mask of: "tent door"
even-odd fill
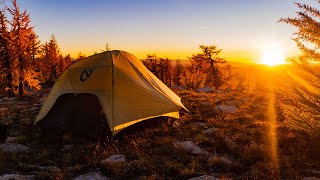
[[[40,128],[42,132],[48,135],[61,135],[65,133],[70,133],[75,136],[82,137],[90,137],[98,139],[108,136],[111,136],[111,131],[108,125],[108,122],[104,114],[99,100],[96,95],[87,93],[76,94],[70,93],[68,94],[64,94],[59,97],[44,119],[42,119],[39,123]]]

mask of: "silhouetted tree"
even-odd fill
[[[78,56],[73,62],[73,63],[81,60],[87,57],[86,56],[86,55],[81,53],[80,51],[78,55]]]
[[[180,60],[177,60],[175,65],[172,71],[172,73],[173,83],[179,86],[181,85],[181,77],[183,68],[181,64]]]
[[[320,79],[319,68],[314,64],[320,62],[320,21],[319,23],[320,16],[320,12],[318,9],[307,4],[299,3],[295,3],[299,9],[297,13],[297,17],[291,18],[284,18],[279,21],[292,25],[299,30],[294,35],[293,39],[302,53],[300,56],[291,58],[292,62],[299,67],[302,71],[298,73],[297,72],[289,72],[289,76],[291,80],[289,84],[290,88],[285,89],[283,94],[287,99],[286,108],[290,121],[288,122],[296,127],[312,132],[316,132],[320,136],[320,100],[319,96],[320,88]],[[316,2],[320,5],[320,0]]]
[[[221,57],[220,52],[221,54],[221,49],[218,49],[216,45],[208,46],[200,45],[199,47],[201,51],[202,52],[192,55],[189,59],[191,64],[190,65],[186,73],[185,81],[187,86],[193,88],[197,88],[203,86],[213,86],[217,89],[221,86],[223,82],[221,74],[221,72],[218,65],[220,63],[225,63],[225,60]]]
[[[170,86],[173,84],[171,84],[172,82],[173,67],[171,61],[171,59],[170,61],[167,57],[165,60],[164,74],[165,80],[164,79],[165,84],[166,84]]]
[[[110,45],[108,41],[105,45],[105,51],[109,51],[111,49],[110,46]]]
[[[165,59],[163,58],[159,58],[156,64],[156,71],[158,75],[158,77],[161,81],[165,83]]]
[[[148,54],[146,59],[145,60],[144,62],[143,60],[144,65],[154,74],[158,77],[159,77],[157,69],[157,65],[159,60],[158,59],[156,55],[157,54],[152,55]]]
[[[163,82],[168,85],[171,86],[172,76],[172,66],[171,61],[167,58],[157,58],[157,56],[155,55],[147,55],[147,56],[146,60],[143,61],[144,65],[155,75]]]
[[[64,59],[64,65],[63,69],[65,70],[71,65],[73,60],[70,55],[71,54],[69,54],[65,56]]]

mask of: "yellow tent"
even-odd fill
[[[179,109],[182,108],[186,109],[182,103],[180,98],[144,66],[142,62],[134,56],[129,53],[122,51],[115,50],[105,52],[88,57],[70,66],[61,76],[54,85],[49,94],[36,119],[35,124],[43,122],[55,105],[60,107],[62,102],[57,102],[59,98],[66,94],[72,94],[73,98],[83,94],[90,94],[95,96],[100,105],[112,133],[114,135],[124,128],[141,121],[155,117],[164,116],[179,118]],[[88,102],[84,102],[88,107],[83,108],[74,112],[83,118],[92,106],[94,111],[99,107]],[[81,104],[81,101],[87,101],[85,99],[71,102],[63,107],[64,110]],[[63,121],[56,117],[46,121]],[[65,126],[59,122],[55,122],[56,126]],[[77,119],[72,123],[77,124]],[[56,110],[53,114],[62,110]],[[66,114],[59,117],[66,117]]]

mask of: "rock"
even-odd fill
[[[0,108],[0,114],[8,112],[8,108],[4,107]]]
[[[214,90],[210,87],[206,86],[204,87],[200,88],[196,91],[198,92],[203,93],[212,93],[213,91]]]
[[[225,167],[225,165],[228,166],[232,164],[231,158],[230,160],[228,157],[222,156],[214,156],[216,155],[209,157],[208,160],[208,164],[223,164]]]
[[[82,169],[85,169],[86,165],[82,165],[76,164],[77,165],[69,166],[64,168],[64,171],[70,172],[71,171],[78,171]]]
[[[200,127],[207,128],[207,123],[201,122],[194,122],[193,125]]]
[[[181,150],[195,154],[201,155],[200,154],[206,155],[210,155],[212,154],[208,152],[203,150],[198,146],[191,141],[175,141],[177,142],[173,142],[173,145],[176,149]]]
[[[111,156],[105,159],[100,161],[100,163],[112,163],[125,162],[125,155],[119,154],[114,154],[116,155],[111,155]]]
[[[204,129],[203,133],[208,134],[213,134],[213,133],[218,131],[220,129],[216,128],[210,128],[205,130]]]
[[[73,145],[64,145],[63,148],[63,150],[70,150],[75,146]]]
[[[320,176],[320,170],[309,169],[307,170],[313,174],[319,174]]]
[[[210,106],[214,103],[210,102],[203,102],[202,105],[206,106]]]
[[[162,176],[156,175],[152,174],[154,175],[141,176],[135,179],[138,180],[157,180],[164,179],[164,177]]]
[[[58,172],[62,171],[57,167],[53,166],[41,166],[31,165],[23,163],[19,163],[19,166],[25,169],[31,169],[35,171],[39,171],[54,172]]]
[[[196,177],[188,179],[189,180],[218,180],[220,179],[213,176],[204,175],[202,176]]]
[[[39,103],[42,104],[43,104],[46,99],[46,97],[43,97],[39,99]]]
[[[7,138],[5,142],[6,143],[8,143],[16,141],[17,137],[14,137],[11,136],[7,137]]]
[[[60,172],[61,171],[58,167],[52,166],[37,166],[38,169],[42,171],[53,172]]]
[[[6,175],[1,175],[0,178],[2,180],[33,180],[37,178],[33,175],[27,175],[11,174],[4,174]]]
[[[33,124],[33,120],[32,120],[29,118],[24,118],[19,121],[25,125],[29,125]]]
[[[300,180],[320,180],[320,178],[312,177],[305,177]]]
[[[30,111],[38,111],[39,109],[39,107],[33,107],[28,110]]]
[[[21,131],[16,130],[16,131],[11,132],[10,135],[11,136],[19,136],[23,134]]]
[[[182,124],[180,120],[175,120],[173,123],[173,127],[175,128],[179,128],[181,125]]]
[[[41,104],[36,103],[31,106],[36,107],[40,108],[41,106]]]
[[[234,149],[236,147],[236,143],[231,139],[228,137],[226,137],[225,140],[226,143],[229,148]]]
[[[78,176],[75,178],[73,179],[76,180],[107,180],[111,178],[109,178],[105,176],[104,176],[98,172],[89,172],[89,173],[82,175]]]
[[[1,145],[0,146],[0,150],[1,150],[8,153],[15,153],[26,152],[26,153],[31,151],[31,148],[27,146],[21,144],[13,143],[6,143]]]
[[[218,109],[222,111],[222,112],[229,113],[233,114],[234,113],[239,109],[233,106],[223,105],[219,105],[214,108],[217,109]]]
[[[225,169],[229,169],[232,165],[232,160],[230,158],[223,156],[219,156],[215,155],[210,157],[209,157],[207,161],[208,166],[212,168],[213,169],[221,169],[221,168]]]
[[[226,105],[233,106],[239,106],[243,103],[238,100],[231,100],[233,101],[229,101],[225,102]]]
[[[4,101],[13,101],[17,98],[13,97],[5,97],[0,100]]]
[[[170,89],[179,90],[186,90],[187,88],[182,86],[174,85],[170,87],[172,88]]]

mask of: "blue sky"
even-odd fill
[[[103,50],[105,43],[109,42],[112,49],[122,49],[130,52],[143,59],[148,53],[156,53],[160,56],[166,56],[170,58],[185,58],[196,52],[199,44],[214,44],[223,49],[224,56],[232,60],[247,58],[255,61],[268,43],[276,42],[283,46],[288,55],[296,51],[295,45],[290,38],[295,29],[288,25],[276,22],[282,17],[295,16],[296,8],[293,0],[118,0],[111,1],[105,0],[17,0],[20,7],[27,10],[31,15],[32,22],[39,37],[42,42],[49,40],[51,34],[55,34],[63,53],[69,53],[74,56],[81,52],[87,55]],[[302,2],[314,2],[305,0]]]

